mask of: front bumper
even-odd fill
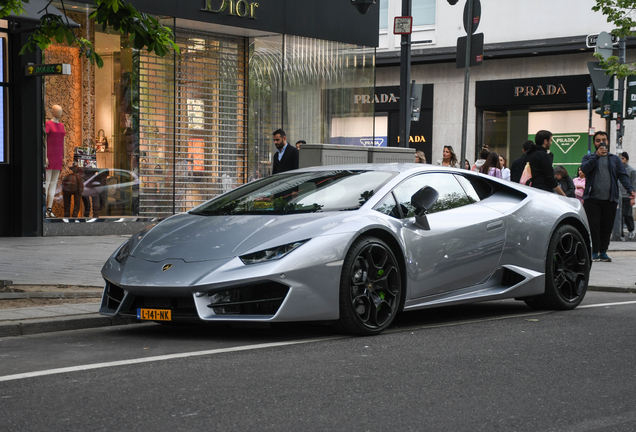
[[[202,320],[211,321],[306,321],[335,320],[339,318],[339,289],[342,261],[350,239],[351,235],[332,235],[317,238],[280,260],[260,264],[246,265],[237,258],[214,261],[186,263],[180,260],[165,260],[161,262],[151,262],[129,257],[122,267],[111,258],[104,267],[103,274],[106,284],[100,310],[103,315],[137,317],[137,309],[170,309],[174,321]],[[174,264],[169,271],[161,271],[166,263]]]

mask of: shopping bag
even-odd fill
[[[519,183],[524,185],[531,186],[532,184],[532,173],[531,168],[529,162],[527,162],[522,173]]]

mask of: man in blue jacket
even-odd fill
[[[620,191],[618,185],[619,181],[630,194],[632,205],[636,194],[620,158],[608,152],[608,137],[606,132],[598,131],[594,136],[594,144],[597,151],[584,156],[582,160],[581,169],[587,179],[583,197],[584,205],[591,231],[593,254],[593,261],[611,262],[611,258],[607,254],[614,221],[620,196]]]

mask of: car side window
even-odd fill
[[[402,218],[400,213],[394,197],[392,193],[390,193],[381,201],[373,209],[379,212],[396,218]]]
[[[425,173],[408,179],[399,185],[393,190],[398,203],[402,206],[403,212],[405,217],[412,217],[416,215],[416,211],[411,202],[411,196],[425,186],[433,187],[439,194],[438,199],[428,212],[429,214],[447,210],[471,204],[475,201],[468,196],[455,177],[450,173]]]
[[[461,175],[455,175],[456,179],[457,179],[468,196],[473,202],[477,202],[481,201],[480,195],[477,191],[474,184],[470,180],[465,177]]]

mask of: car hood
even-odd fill
[[[166,259],[181,259],[187,262],[204,261],[234,257],[266,248],[282,245],[315,237],[339,224],[331,219],[341,219],[344,215],[340,213],[335,215],[327,213],[313,213],[300,215],[230,216],[203,216],[188,214],[177,215],[166,220],[156,226],[143,237],[130,253],[133,257],[154,262],[160,262]]]

